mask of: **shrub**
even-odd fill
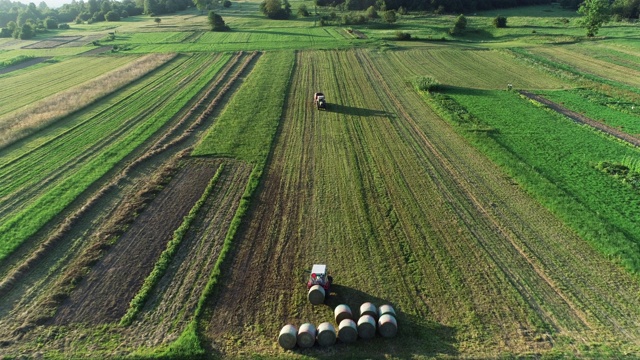
[[[16,28],[16,29],[13,34],[14,37],[23,40],[27,40],[32,38],[36,35],[32,27],[28,24],[24,24],[21,28]]]
[[[208,16],[208,20],[212,31],[229,31],[230,29],[225,23],[221,16],[217,14],[213,11],[210,11]]]
[[[385,21],[390,24],[393,23],[395,23],[397,20],[396,12],[393,10],[388,10],[390,11],[386,11],[383,16]]]
[[[371,19],[374,19],[379,17],[378,13],[374,6],[370,6],[366,11],[366,16]]]
[[[493,19],[493,23],[496,28],[506,28],[507,26],[507,19],[505,16],[499,15]]]
[[[288,19],[291,14],[291,6],[287,0],[264,0],[260,5],[261,12],[271,19]]]
[[[223,7],[227,8],[231,7],[232,4],[230,0],[225,0],[223,3]]]
[[[453,27],[449,30],[449,34],[452,35],[458,35],[464,32],[465,28],[466,30],[467,22],[466,17],[462,14],[460,14],[456,19],[456,20]]]
[[[44,24],[47,29],[54,29],[58,28],[58,23],[56,19],[49,17],[48,17],[44,20]]]
[[[298,16],[306,17],[310,16],[310,14],[306,5],[305,4],[301,4],[299,7],[297,12]]]
[[[408,12],[406,8],[402,6],[400,6],[397,11],[398,14],[403,15],[407,15]]]
[[[413,84],[416,89],[420,91],[428,91],[426,92],[436,91],[441,88],[441,84],[434,78],[429,76],[421,76],[413,79]]]
[[[105,20],[108,21],[120,21],[120,14],[116,11],[110,11],[105,14]]]
[[[395,34],[397,40],[404,41],[412,40],[411,39],[411,34],[400,31],[397,31]]]
[[[70,28],[70,25],[67,23],[63,23],[58,25],[58,29],[66,30]]]

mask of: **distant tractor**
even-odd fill
[[[314,264],[311,271],[310,277],[307,283],[308,293],[308,298],[310,302],[314,305],[319,305],[325,301],[325,296],[329,293],[331,284],[333,280],[332,277],[327,274],[327,266],[323,264]]]
[[[326,110],[326,102],[324,94],[320,92],[314,94],[314,102],[318,110]]]

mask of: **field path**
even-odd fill
[[[547,99],[542,96],[526,91],[520,91],[521,94],[529,98],[549,107],[549,108],[570,118],[578,123],[588,125],[594,128],[626,142],[637,147],[640,146],[640,139],[631,135],[630,134],[592,119]]]

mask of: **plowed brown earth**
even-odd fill
[[[65,303],[60,308],[53,322],[58,325],[78,322],[98,324],[118,321],[127,311],[130,301],[139,290],[144,280],[153,268],[156,261],[175,231],[203,192],[220,164],[220,160],[189,160],[162,192],[136,220],[126,233],[121,236],[105,258],[101,260]]]
[[[366,52],[299,52],[279,137],[260,188],[216,295],[210,303],[211,315],[206,334],[209,346],[224,356],[243,357],[254,353],[276,356],[286,355],[277,346],[277,333],[283,325],[332,321],[332,308],[342,302],[356,309],[362,302],[393,303],[398,311],[399,335],[393,338],[286,353],[325,358],[446,356],[494,358],[504,354],[542,354],[559,345],[565,352],[592,342],[639,344],[640,286],[631,276],[598,254],[529,196],[430,110],[384,57]],[[314,307],[306,301],[305,270],[315,263],[327,263],[336,281],[328,304]],[[324,91],[328,101],[328,111],[317,111],[310,101],[315,91]]]

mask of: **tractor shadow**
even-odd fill
[[[378,307],[387,303],[393,306],[396,312],[396,317],[398,325],[398,334],[392,338],[384,338],[379,335],[372,339],[364,340],[359,338],[354,344],[345,344],[338,342],[335,350],[349,358],[351,354],[361,354],[355,357],[361,358],[366,354],[378,354],[373,358],[388,356],[403,358],[448,356],[453,357],[460,356],[455,346],[457,329],[443,325],[429,319],[425,316],[415,315],[404,313],[401,308],[390,299],[385,299],[370,295],[359,290],[337,284],[332,284],[330,296],[326,300],[324,306],[330,307],[332,311],[340,304],[347,304],[351,309],[356,323],[360,305],[369,301]],[[327,354],[314,351],[303,351],[304,354],[312,357],[325,358]]]
[[[325,111],[338,113],[346,115],[355,116],[362,116],[366,117],[371,116],[378,116],[387,117],[391,115],[389,112],[378,110],[362,108],[355,107],[343,105],[332,103],[328,103]]]

